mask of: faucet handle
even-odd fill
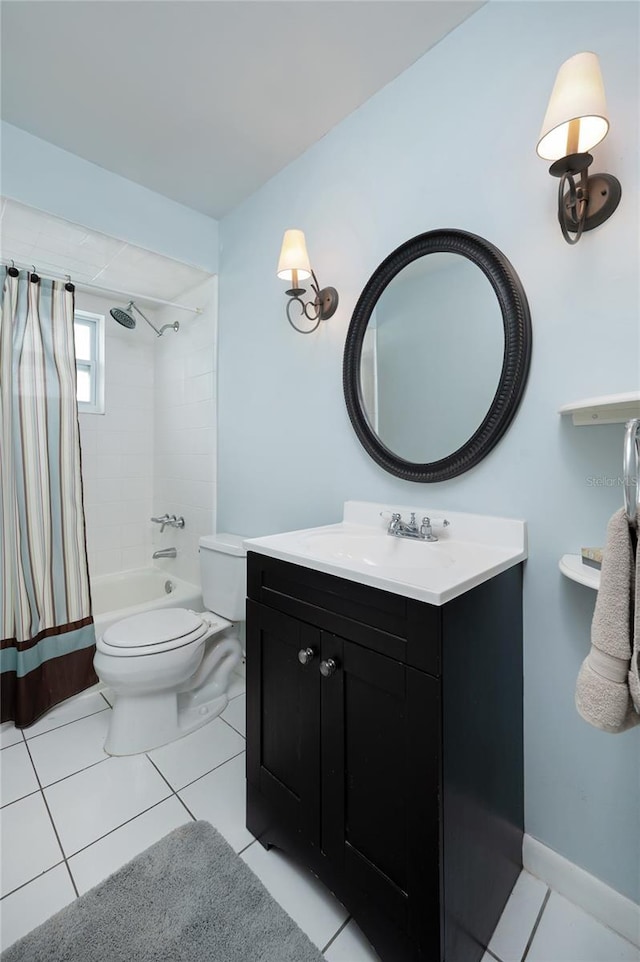
[[[431,526],[448,527],[451,523],[446,519],[432,519],[426,516],[422,520],[422,524],[426,526]]]
[[[395,534],[401,522],[401,517],[400,513],[396,512],[381,511],[380,515],[384,520],[388,521],[387,533],[391,535]]]
[[[170,523],[171,520],[169,515],[166,514],[160,517],[152,517],[150,520],[154,523],[161,525],[160,531],[163,532],[166,525]]]

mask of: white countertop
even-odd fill
[[[439,509],[350,501],[345,502],[343,520],[335,524],[245,540],[245,545],[248,550],[439,606],[527,558],[526,522],[519,520],[446,511]],[[405,538],[392,537],[386,534],[391,512],[399,512],[406,522],[413,510],[419,523],[424,516],[430,517],[439,540],[435,543]],[[450,522],[445,529],[437,524],[445,518]]]

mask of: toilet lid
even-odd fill
[[[103,643],[110,647],[125,649],[150,648],[172,642],[184,645],[197,640],[210,630],[210,626],[194,612],[183,608],[169,608],[150,611],[128,617],[116,623],[106,630],[102,638]]]

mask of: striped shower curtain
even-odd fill
[[[27,727],[51,707],[97,681],[93,668],[95,638],[90,600],[83,511],[74,342],[74,287],[11,268],[5,274],[0,321],[0,653],[1,721],[14,720],[18,727]]]

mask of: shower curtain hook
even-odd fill
[[[31,272],[30,278],[31,282],[35,283],[39,282],[40,279],[36,270],[36,266],[32,264],[32,274]]]

